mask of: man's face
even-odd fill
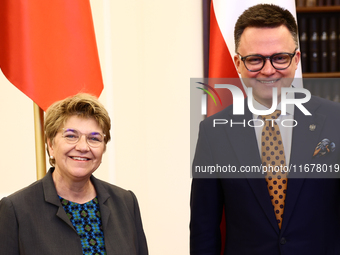
[[[250,79],[243,79],[246,86],[253,88],[253,95],[256,101],[270,108],[272,105],[272,87],[278,87],[278,103],[280,102],[281,96],[281,87],[289,87],[294,77],[300,57],[300,52],[296,50],[296,54],[293,58],[290,66],[284,70],[276,70],[271,64],[269,59],[266,59],[264,67],[260,71],[254,72],[248,71],[238,54],[234,56],[234,60],[236,67],[242,78],[252,78]],[[274,28],[263,28],[247,27],[241,36],[238,52],[242,57],[250,55],[259,54],[265,56],[270,56],[276,53],[293,53],[296,47],[293,39],[288,29],[284,25]]]

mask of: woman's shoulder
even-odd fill
[[[52,178],[51,171],[48,171],[45,176],[41,179],[34,182],[26,187],[23,188],[6,197],[6,200],[10,200],[13,204],[24,205],[36,206],[40,205],[43,200],[44,202],[46,197],[46,193],[48,193],[57,194],[55,190]]]
[[[136,202],[137,204],[137,199],[135,195],[131,190],[127,190],[102,180],[100,180],[94,177],[91,177],[91,180],[96,188],[97,194],[101,199],[106,200],[110,198],[117,203],[119,203],[130,204],[132,207]]]
[[[12,201],[12,202],[19,201],[21,202],[26,200],[32,197],[36,197],[35,198],[40,195],[43,195],[42,185],[42,181],[40,180],[38,180],[27,186],[13,193],[6,197],[8,199]]]

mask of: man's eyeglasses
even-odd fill
[[[76,143],[81,139],[82,135],[85,135],[87,143],[89,146],[94,148],[98,147],[103,143],[105,135],[98,132],[92,132],[88,134],[84,134],[79,131],[75,129],[67,128],[63,128],[62,131],[62,137],[65,138],[66,141],[71,144],[75,144]]]
[[[267,58],[268,60],[269,58],[271,65],[277,70],[282,70],[286,69],[291,65],[292,59],[295,55],[296,54],[296,50],[295,49],[294,53],[287,53],[285,52],[281,53],[277,53],[270,56],[265,56],[257,54],[253,55],[248,55],[243,57],[238,53],[237,53],[240,57],[240,58],[243,62],[247,70],[251,72],[257,72],[261,70],[264,66]]]

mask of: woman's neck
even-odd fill
[[[92,199],[96,197],[96,191],[90,179],[91,178],[88,178],[80,180],[73,180],[69,178],[62,176],[59,172],[55,170],[52,174],[52,176],[56,190],[59,196],[69,201],[81,204],[85,203],[92,200]]]

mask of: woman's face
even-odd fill
[[[64,126],[60,128],[52,143],[48,139],[48,147],[50,155],[55,158],[55,169],[65,180],[72,181],[80,181],[90,177],[93,172],[101,165],[102,156],[105,150],[105,146],[104,139],[97,147],[93,147],[88,144],[86,135],[99,133],[103,135],[103,131],[94,118],[82,118],[75,116],[71,116],[66,122]],[[63,137],[63,129],[77,130],[81,134],[85,134],[80,136],[79,142],[72,143]]]

